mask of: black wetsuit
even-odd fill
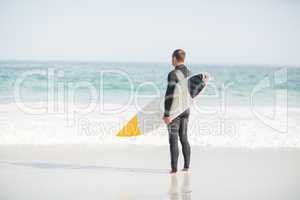
[[[187,132],[190,110],[188,109],[184,111],[184,112],[174,119],[172,121],[168,126],[169,138],[170,149],[171,161],[171,165],[172,171],[177,171],[177,166],[179,153],[178,142],[178,136],[182,146],[182,151],[184,158],[184,168],[189,168],[190,160],[190,146],[188,141]],[[183,73],[184,77],[188,77],[191,73],[189,69],[184,65],[179,65],[173,70],[168,74],[168,84],[165,96],[164,109],[165,107],[164,117],[168,117],[170,113],[169,113],[173,100],[173,96],[175,88],[175,84],[180,80],[177,76],[176,70],[180,70]]]

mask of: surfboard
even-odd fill
[[[147,134],[156,130],[164,124],[163,118],[164,110],[164,104],[165,96],[154,99],[148,104],[137,112],[121,129],[117,134],[117,136],[122,137],[128,137],[137,136],[143,134]],[[180,81],[176,83],[173,97],[173,101],[170,110],[170,117],[172,120],[189,108],[193,101],[205,87],[206,85],[203,74],[199,73],[185,78],[180,79]]]

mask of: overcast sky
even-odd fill
[[[99,61],[137,61],[168,62],[170,54],[174,48],[184,48],[187,52],[189,62],[208,63],[270,64],[282,65],[287,64],[300,64],[300,1],[294,0],[269,1],[265,0],[256,1],[236,0],[229,1],[223,0],[150,0],[146,1],[140,0],[90,0],[0,0],[0,59],[68,60]]]

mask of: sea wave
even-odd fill
[[[25,63],[19,62],[0,62],[0,103],[11,103],[15,101],[16,86],[20,90],[23,101],[35,102],[42,101],[52,101],[48,97],[47,92],[52,90],[67,95],[67,91],[72,91],[72,87],[76,87],[76,94],[81,101],[89,101],[89,95],[87,95],[91,88],[98,92],[102,90],[107,95],[111,96],[115,103],[123,103],[118,95],[132,95],[138,92],[139,94],[144,95],[154,94],[158,93],[162,95],[166,88],[166,77],[171,68],[168,64],[138,63],[81,63],[29,62]],[[266,88],[261,92],[266,93],[271,93],[260,97],[259,102],[267,106],[270,105],[270,94],[275,91],[284,90],[288,90],[289,106],[300,107],[299,99],[300,95],[300,68],[292,67],[247,66],[239,65],[195,65],[187,65],[193,73],[204,71],[208,72],[212,75],[212,80],[206,91],[207,95],[213,95],[217,93],[219,96],[225,91],[231,103],[241,105],[248,101],[252,91],[255,86],[262,82],[266,85],[261,86]],[[281,79],[286,79],[284,82],[276,83],[277,78],[276,74],[279,74]],[[96,98],[101,98],[98,93]],[[20,84],[15,85],[19,80]],[[63,99],[63,96],[58,97]],[[23,76],[27,73],[26,77]]]
[[[168,145],[168,134],[165,126],[146,135],[129,138],[120,138],[116,137],[117,131],[136,113],[136,108],[131,106],[120,112],[106,112],[118,109],[122,105],[116,104],[105,104],[105,112],[96,109],[90,112],[69,116],[65,113],[51,112],[47,112],[38,114],[26,113],[15,104],[0,104],[0,145],[27,144],[41,145],[48,144],[72,144],[76,143],[85,144],[120,144],[125,143],[129,144],[156,145]],[[193,105],[190,118],[189,127],[189,140],[192,145],[230,147],[244,147],[248,148],[269,147],[300,147],[300,128],[298,124],[300,116],[300,108],[289,108],[288,113],[286,109],[282,108],[276,110],[277,118],[273,116],[273,121],[263,120],[270,118],[275,109],[271,107],[261,107],[257,110],[244,106],[235,106],[227,107],[226,112],[218,107],[206,107],[200,110]],[[44,106],[44,103],[29,104],[33,108],[40,108]],[[282,121],[284,115],[287,115],[287,121]],[[86,105],[80,105],[82,108]]]

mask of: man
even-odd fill
[[[172,65],[176,68],[170,72],[169,71],[168,78],[168,84],[165,96],[164,108],[165,110],[163,120],[167,125],[169,134],[169,138],[171,161],[171,169],[170,173],[177,173],[177,166],[179,153],[178,144],[178,138],[179,136],[182,147],[182,151],[184,159],[184,164],[183,171],[188,171],[190,163],[190,145],[188,141],[187,130],[188,126],[188,122],[190,111],[189,109],[186,110],[181,114],[177,117],[171,121],[170,114],[170,110],[173,100],[173,96],[175,88],[175,85],[180,79],[188,77],[191,73],[189,69],[184,65],[185,57],[186,54],[184,50],[178,49],[173,52],[172,57]]]

